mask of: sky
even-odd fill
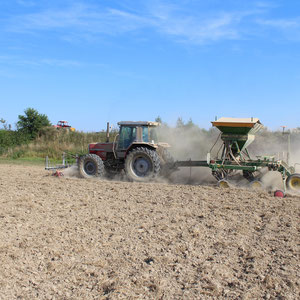
[[[196,125],[208,129],[215,117],[256,117],[271,130],[277,130],[283,125],[289,128],[300,127],[300,0],[259,0],[255,1],[235,0],[87,0],[0,0],[0,116],[13,126],[26,108],[31,107],[46,115],[54,125],[60,120],[66,120],[79,131],[98,131],[106,128],[107,120],[116,127],[118,121],[154,120],[158,116],[170,125],[175,125],[179,116],[186,122],[191,118]]]

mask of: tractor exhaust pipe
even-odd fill
[[[107,126],[106,135],[106,141],[108,144],[109,140],[109,122],[107,122]]]

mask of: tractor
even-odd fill
[[[67,121],[61,120],[62,121],[58,121],[57,125],[53,125],[53,127],[55,127],[57,129],[62,129],[60,128],[66,129],[71,131],[75,131],[75,128],[71,127],[68,123]]]
[[[100,177],[104,175],[111,177],[122,172],[124,170],[129,180],[142,182],[152,180],[166,170],[171,171],[171,167],[174,163],[167,149],[169,146],[168,144],[159,142],[157,136],[157,128],[160,124],[156,122],[141,121],[137,122],[129,121],[123,121],[118,123],[119,127],[119,133],[114,137],[113,142],[109,142],[109,122],[107,126],[107,139],[105,143],[93,143],[88,145],[88,154],[79,157],[78,162],[79,172],[81,176],[85,178]]]

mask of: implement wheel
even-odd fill
[[[286,187],[291,190],[293,190],[299,192],[300,192],[300,174],[296,173],[295,174],[291,174],[290,177],[289,175],[286,181]]]
[[[218,181],[218,187],[223,188],[221,189],[225,188],[223,189],[230,188],[230,186],[228,182],[228,181],[225,180],[225,179],[221,179],[223,180]]]
[[[81,177],[85,178],[102,177],[104,174],[104,165],[102,159],[98,156],[94,154],[88,154],[81,157],[80,157],[78,165],[79,167],[79,172]]]
[[[250,187],[255,190],[259,190],[262,189],[263,186],[261,181],[257,180],[253,180],[255,181],[250,182]]]
[[[142,147],[137,147],[130,152],[127,157],[125,161],[125,171],[129,180],[142,182],[149,181],[159,175],[160,169],[160,159],[156,151],[148,148]]]
[[[274,192],[274,196],[280,198],[284,198],[285,197],[285,193],[281,190],[277,190]]]

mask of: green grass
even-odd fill
[[[12,158],[0,157],[0,164],[13,164],[30,165],[44,165],[46,160],[38,157],[25,157],[14,159]]]
[[[14,158],[0,157],[0,164],[7,164],[26,165],[36,165],[45,166],[45,158],[37,157],[26,157]],[[50,159],[50,163],[49,161],[50,166],[59,165],[63,164],[62,163],[62,159],[58,160],[59,159]],[[75,163],[75,160],[72,160],[67,162],[71,164]]]

